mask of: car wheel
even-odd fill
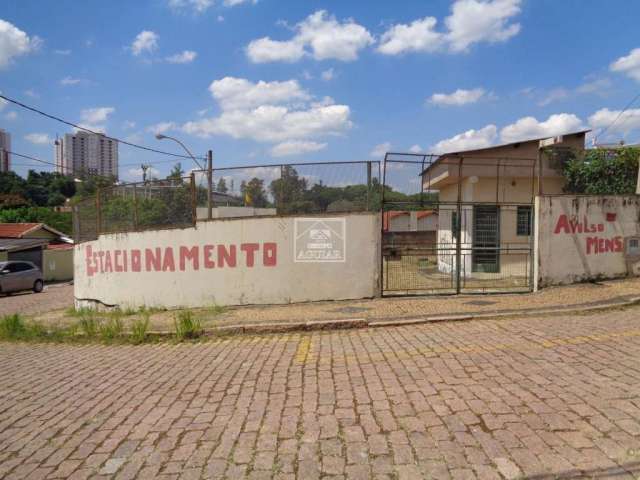
[[[33,291],[36,293],[38,293],[42,292],[43,288],[43,281],[41,280],[36,280],[33,287]]]

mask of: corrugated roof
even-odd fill
[[[33,248],[40,247],[47,245],[48,241],[45,239],[23,239],[9,238],[0,239],[0,251],[4,251],[11,252],[25,250]]]

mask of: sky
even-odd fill
[[[640,3],[623,0],[420,0],[389,1],[287,0],[143,0],[79,1],[4,0],[0,5],[0,93],[70,121],[131,142],[182,154],[179,145],[153,137],[157,132],[175,136],[201,157],[211,148],[216,167],[322,161],[380,160],[386,151],[440,153],[592,128],[597,142],[640,142],[640,99],[619,117],[621,111],[640,91],[640,38],[637,32]],[[0,127],[12,133],[12,150],[53,162],[53,139],[73,129],[10,104],[0,104]],[[154,176],[165,176],[176,161],[172,158],[120,145],[120,180],[141,180],[140,163],[150,163]],[[48,170],[53,168],[13,157],[14,170],[23,176],[29,168]],[[188,161],[182,161],[186,170],[194,166]]]

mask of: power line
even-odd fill
[[[53,166],[57,166],[55,163],[39,159],[38,158],[23,154],[7,150],[5,150],[7,153],[30,160],[38,162],[44,164],[52,165]]]
[[[87,128],[53,115],[49,114],[34,107],[32,107],[14,99],[8,97],[0,93],[0,98],[30,111],[80,130],[86,131],[93,134],[101,135],[108,139],[113,140],[128,146],[155,153],[192,160],[192,158],[189,156],[168,152],[137,144],[96,132]],[[195,157],[203,160],[207,159],[204,157]]]
[[[640,93],[638,93],[624,108],[608,126],[602,130],[596,135],[593,136],[597,139],[598,136],[602,136],[607,131],[616,123],[625,112],[627,110],[633,105],[634,102],[640,98]]]

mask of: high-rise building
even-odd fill
[[[109,176],[118,177],[118,142],[103,135],[80,131],[74,134],[65,134],[63,138],[55,139],[55,160],[57,171],[63,174],[76,176],[89,175]]]
[[[11,134],[3,129],[0,129],[0,172],[9,172],[11,165],[10,166],[11,151]]]

